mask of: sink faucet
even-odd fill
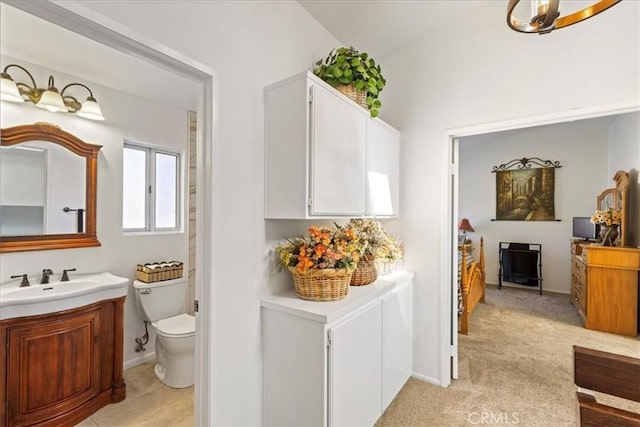
[[[49,283],[49,278],[53,273],[54,272],[50,269],[43,269],[40,284],[45,284]]]
[[[61,279],[62,282],[68,281],[70,280],[68,274],[68,272],[71,272],[76,271],[76,268],[71,268],[73,269],[64,269],[63,272]]]
[[[20,286],[21,287],[23,287],[30,286],[30,285],[27,274],[23,274],[19,275],[14,275],[10,276],[11,279],[21,277],[22,279]]]

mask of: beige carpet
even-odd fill
[[[550,294],[539,295],[531,290],[504,288],[499,291],[495,288],[488,288],[486,295],[486,304],[480,304],[471,316],[469,336],[459,335],[459,378],[446,389],[411,378],[377,423],[378,426],[439,426],[510,425],[548,427],[576,425],[576,408],[572,345],[580,345],[640,358],[640,343],[637,339],[584,329],[577,314],[570,304],[568,295]],[[617,405],[640,412],[640,405],[616,401]],[[598,395],[599,401],[614,401]]]

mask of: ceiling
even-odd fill
[[[93,89],[98,100],[100,96],[93,83],[104,86],[149,100],[185,110],[196,110],[197,98],[197,83],[145,61],[123,53],[29,14],[3,3],[0,6],[0,52],[22,65],[29,63],[76,77]],[[28,82],[28,76],[19,70],[11,69],[10,73],[15,80]],[[34,76],[38,86],[46,85],[46,76]],[[55,78],[58,88],[69,82]],[[8,65],[3,62],[1,67]]]
[[[365,51],[375,58],[383,57],[418,38],[427,31],[435,30],[463,17],[471,19],[476,11],[483,6],[483,2],[476,0],[384,0],[373,1],[353,0],[298,0],[301,5],[344,45],[352,46],[361,51]]]
[[[456,21],[471,21],[475,19],[479,11],[491,2],[502,2],[504,6],[504,26],[506,27],[507,0],[297,0],[310,14],[345,46],[352,46],[358,50],[366,52],[376,59],[386,56],[419,38],[424,34],[449,25]],[[576,12],[593,4],[595,0],[572,0],[561,2],[562,16]],[[530,2],[522,1],[515,6],[514,16],[527,21],[530,17]]]

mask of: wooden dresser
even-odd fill
[[[571,279],[571,301],[581,317],[586,328],[601,331],[630,336],[636,336],[638,332],[638,280],[640,268],[640,249],[632,248],[610,247],[574,241],[571,245],[572,258]]]

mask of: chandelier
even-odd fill
[[[560,16],[559,6],[560,0],[530,0],[531,7],[528,22],[514,17],[514,10],[521,0],[509,0],[507,11],[507,23],[509,27],[516,31],[526,33],[547,34],[553,30],[565,27],[580,22],[593,16],[613,6],[622,0],[600,0],[578,11],[564,16]]]

